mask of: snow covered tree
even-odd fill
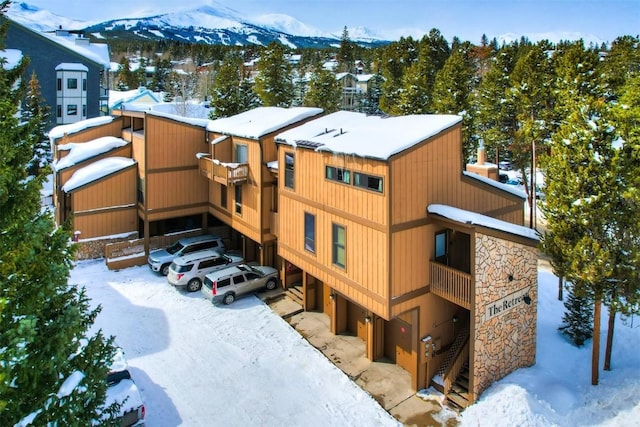
[[[607,100],[616,100],[626,82],[627,78],[637,72],[640,68],[640,40],[637,35],[635,37],[627,35],[616,38],[613,42],[610,49],[606,54],[598,69],[598,73],[601,77],[603,88],[607,96]]]
[[[342,88],[333,73],[319,66],[311,77],[308,90],[304,99],[304,105],[321,108],[327,113],[332,113],[340,109],[341,103]]]
[[[343,30],[339,51],[337,56],[338,64],[338,71],[343,72],[348,72],[352,73],[354,68],[355,62],[355,51],[356,45],[351,41],[349,37],[349,33],[346,25]]]
[[[19,103],[24,99],[26,82],[22,78],[26,62],[24,58],[16,67],[9,67],[5,60],[0,60],[0,181],[0,302],[0,425],[12,426],[27,420],[33,425],[91,425],[114,412],[117,408],[105,409],[106,377],[114,352],[111,341],[98,332],[92,335],[87,333],[100,309],[90,309],[90,302],[84,291],[68,284],[69,271],[72,266],[73,254],[68,231],[56,227],[50,213],[40,211],[40,189],[45,178],[42,173],[29,178],[27,168],[33,157],[34,148],[39,141],[42,117],[35,115],[25,122],[19,115]],[[0,49],[4,48],[6,23],[0,27]],[[0,16],[5,13],[9,1],[0,2]]]
[[[285,56],[284,46],[276,42],[272,42],[263,50],[261,58],[258,64],[258,69],[259,73],[255,80],[255,90],[264,105],[269,106],[288,107],[292,104],[294,97],[294,85],[291,65]]]
[[[491,62],[488,70],[481,81],[475,93],[473,102],[476,113],[476,133],[483,139],[488,156],[494,158],[496,164],[507,154],[512,144],[517,127],[515,106],[506,95],[510,84],[510,75],[513,71],[518,57],[518,49],[513,43],[501,48]]]
[[[38,126],[34,130],[34,138],[36,138],[32,160],[27,167],[30,175],[34,176],[38,175],[51,160],[51,147],[46,132],[47,131],[50,109],[41,94],[39,82],[35,74],[33,72],[30,81],[29,79],[26,99],[23,105],[22,118],[26,123],[31,121]]]
[[[576,287],[568,283],[568,289],[567,298],[564,303],[565,309],[562,319],[562,325],[560,328],[561,332],[569,338],[576,346],[581,347],[587,340],[592,338],[593,328],[593,300],[586,295],[575,293],[574,289],[580,289],[580,285]]]
[[[209,118],[213,119],[231,116],[242,112],[240,102],[240,87],[242,59],[238,53],[231,52],[226,55],[219,68],[213,80],[213,86],[210,92],[212,111]]]
[[[463,120],[462,127],[462,137],[463,159],[468,159],[476,149],[477,142],[473,128],[473,116],[471,112],[471,97],[475,81],[475,70],[464,47],[460,45],[458,49],[451,54],[440,71],[436,74],[432,98],[432,112],[443,114],[452,114],[461,116]]]
[[[135,76],[131,70],[130,62],[127,57],[122,57],[119,63],[118,69],[118,73],[117,89],[121,91],[125,91],[136,88],[135,80]]]
[[[597,100],[584,105],[569,117],[566,122],[553,137],[550,155],[545,156],[542,163],[546,178],[546,203],[542,206],[547,222],[547,229],[542,240],[542,247],[551,257],[558,256],[564,267],[567,280],[573,284],[573,292],[577,295],[588,295],[593,298],[592,384],[598,384],[599,368],[599,348],[601,304],[604,303],[615,309],[621,294],[626,294],[631,301],[637,301],[638,289],[634,270],[640,268],[637,245],[639,224],[638,167],[631,164],[637,164],[640,153],[637,142],[622,140],[611,111],[603,101]]]
[[[403,84],[404,76],[408,69],[418,59],[418,43],[410,37],[406,38],[402,38],[397,42],[390,43],[387,47],[382,49],[380,65],[381,64],[380,72],[383,78],[381,94],[379,105],[380,109],[388,114],[395,115],[403,114],[399,107],[399,101],[404,89]]]
[[[161,92],[166,91],[171,71],[172,71],[172,65],[169,60],[158,57],[155,62],[153,76],[152,74],[150,85],[149,85],[151,90],[157,92]]]

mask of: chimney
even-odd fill
[[[486,161],[486,155],[484,147],[484,141],[480,138],[477,153],[477,162],[475,162],[479,165],[484,165]]]

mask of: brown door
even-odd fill
[[[395,363],[410,372],[413,371],[413,361],[411,339],[412,334],[411,325],[402,320],[395,318],[385,323],[385,355]]]

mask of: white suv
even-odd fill
[[[213,249],[217,250],[221,253],[225,253],[225,246],[221,237],[209,235],[198,236],[180,239],[168,248],[153,251],[149,254],[148,263],[151,269],[155,272],[159,272],[166,277],[168,273],[170,265],[175,258],[186,255],[190,253],[196,252],[208,249]]]
[[[243,263],[244,259],[240,256],[229,254],[222,254],[218,251],[209,249],[177,258],[171,263],[167,277],[169,283],[174,286],[181,287],[185,287],[187,291],[192,292],[200,290],[205,275],[213,272]]]

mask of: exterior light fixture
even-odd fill
[[[510,282],[514,280],[514,276],[510,274],[508,277],[508,279]]]
[[[333,293],[332,292],[329,296],[330,300],[334,301],[336,297],[337,296]]]
[[[530,296],[527,294],[525,294],[523,298],[523,301],[528,305],[530,305],[532,301]]]
[[[370,316],[366,316],[364,319],[366,323],[370,323],[372,319],[371,318]]]

